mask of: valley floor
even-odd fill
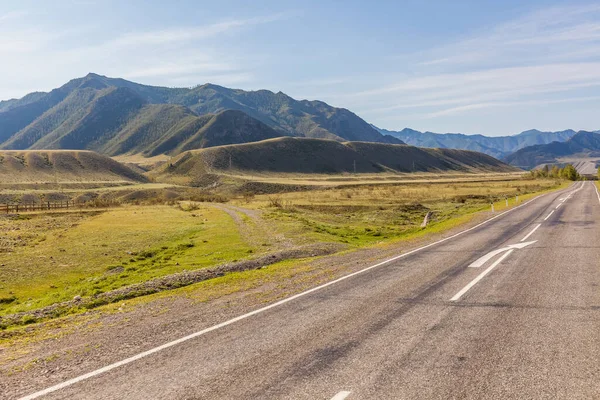
[[[160,205],[128,204],[106,209],[93,209],[52,214],[40,213],[0,217],[0,321],[5,327],[0,333],[0,391],[7,393],[26,390],[35,381],[37,385],[55,382],[73,374],[74,369],[87,370],[126,356],[134,349],[146,348],[181,336],[191,329],[212,324],[349,273],[364,266],[490,217],[490,202],[494,200],[495,212],[514,206],[541,192],[562,187],[567,184],[548,180],[511,180],[485,182],[443,181],[425,184],[365,185],[353,187],[316,189],[306,192],[238,196],[225,203],[201,203],[193,201],[179,201]],[[167,279],[143,297],[123,296],[99,302],[106,294],[158,279]],[[195,271],[223,271],[211,279],[174,285],[167,278]],[[430,212],[433,216],[427,229],[419,228],[424,216]],[[260,264],[242,268],[241,260],[258,259]],[[43,315],[37,311],[57,304],[65,305]]]

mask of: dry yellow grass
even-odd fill
[[[290,185],[323,186],[330,187],[344,185],[382,185],[412,183],[448,183],[471,182],[505,181],[518,180],[523,174],[522,172],[512,173],[489,173],[485,174],[459,173],[418,173],[388,174],[384,173],[380,174],[338,174],[334,176],[330,174],[275,174],[271,173],[257,174],[240,174],[223,172],[221,175],[227,178],[257,182]]]
[[[12,151],[2,150],[0,154],[0,181],[4,184],[35,183],[48,182],[52,183],[73,182],[146,182],[147,178],[125,166],[105,156],[90,151],[53,151],[49,150],[31,151]]]

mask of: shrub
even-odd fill
[[[21,323],[24,325],[31,324],[36,322],[36,318],[34,316],[30,315],[24,315],[21,319]]]
[[[15,301],[16,301],[17,297],[13,295],[12,296],[6,297],[0,297],[0,304],[9,304]]]
[[[268,197],[269,205],[270,207],[279,208],[283,208],[283,203],[281,197],[275,196],[270,196]]]
[[[194,247],[194,243],[188,242],[190,243],[184,243],[178,244],[175,249],[180,251],[188,249]]]

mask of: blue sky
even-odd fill
[[[364,119],[383,128],[398,130],[406,127],[437,132],[483,133],[489,135],[513,134],[531,128],[546,130],[581,129],[600,130],[600,2],[515,1],[311,1],[182,1],[0,0],[0,99],[19,97],[36,90],[46,91],[90,72],[156,85],[187,87],[207,82],[244,89],[266,89],[285,92],[295,98],[323,100],[335,106],[349,108]]]

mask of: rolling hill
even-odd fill
[[[362,142],[342,142],[318,139],[284,137],[259,142],[215,147],[189,151],[181,154],[152,174],[162,180],[167,180],[171,177],[186,177],[191,180],[202,175],[227,171],[261,173],[284,173],[317,174],[347,173],[420,172],[458,171],[465,172],[513,172],[518,170],[486,154],[463,150],[443,149],[423,149],[411,146]]]
[[[582,161],[600,159],[600,133],[581,131],[565,142],[554,142],[542,145],[529,146],[519,150],[503,159],[508,163],[515,166],[526,169],[530,169],[542,164],[559,164],[568,161],[577,160]]]
[[[22,98],[0,102],[0,149],[22,150],[27,149],[57,149],[94,150],[111,156],[129,153],[139,153],[149,156],[165,153],[173,155],[185,150],[228,144],[243,143],[283,136],[326,138],[341,141],[354,140],[390,143],[402,143],[399,139],[383,135],[350,111],[333,107],[319,101],[298,101],[284,94],[261,90],[253,92],[231,89],[209,84],[190,89],[155,87],[89,73],[86,77],[75,79],[48,93],[35,92]]]
[[[87,151],[0,151],[0,182],[4,184],[25,183],[108,182],[148,182],[146,177],[119,163],[106,156]]]
[[[490,137],[482,135],[468,135],[457,133],[448,133],[442,134],[430,132],[421,132],[407,128],[400,131],[389,131],[384,129],[376,128],[383,134],[390,135],[398,138],[408,144],[421,147],[436,148],[449,148],[471,150],[481,152],[500,159],[522,148],[533,145],[542,144],[547,144],[556,141],[564,142],[573,136],[576,132],[572,130],[568,130],[556,132],[544,132],[537,130],[533,130],[525,131],[513,136],[506,136]]]

